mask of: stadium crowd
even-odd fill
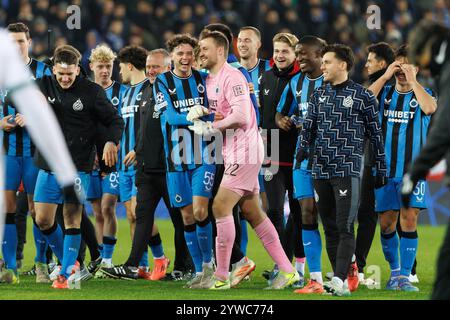
[[[26,121],[9,99],[8,91],[2,91],[2,118],[3,142],[6,153],[6,216],[5,239],[2,246],[5,265],[0,276],[1,282],[18,283],[17,264],[22,258],[17,241],[20,236],[19,203],[27,205],[34,223],[36,282],[51,282],[55,289],[67,289],[70,282],[96,278],[188,280],[186,288],[220,290],[235,287],[256,268],[247,249],[247,223],[253,228],[275,265],[265,273],[270,289],[296,288],[298,294],[325,293],[343,297],[371,282],[363,274],[379,215],[382,249],[391,271],[386,290],[418,291],[415,259],[418,246],[417,215],[425,207],[426,182],[418,179],[401,200],[402,178],[425,142],[430,120],[438,105],[429,69],[419,70],[412,62],[405,42],[416,20],[436,21],[449,26],[449,13],[444,1],[361,1],[147,1],[76,1],[54,4],[45,0],[19,2],[3,0],[0,18],[17,43],[33,77],[56,114],[78,172],[75,193],[60,186],[43,157],[37,152],[26,130]],[[165,255],[153,213],[161,198],[166,202],[175,230],[176,254],[173,273],[167,273],[170,260]],[[127,262],[114,266],[112,257],[117,241],[116,201],[124,202],[133,242]],[[198,137],[216,135],[231,129],[235,131],[224,139],[222,163],[196,157],[197,150],[207,149],[208,143]],[[319,216],[325,232],[325,248],[334,272],[323,282],[321,262],[322,242],[318,227]],[[383,13],[382,29],[368,30],[366,7],[378,3]],[[66,31],[67,5],[81,6],[82,29]],[[96,223],[93,227],[80,204],[83,189],[94,207]],[[290,215],[285,224],[283,211],[286,192],[289,198]],[[429,51],[439,60],[445,49],[433,47]],[[149,271],[148,246],[154,258],[154,270]],[[85,247],[89,247],[91,262],[84,266]],[[20,182],[26,197],[15,200]],[[112,78],[115,62],[121,78]],[[306,284],[305,263],[309,266],[310,279]],[[259,127],[270,132],[262,140]],[[49,271],[53,253],[57,258]],[[357,218],[359,223],[357,233],[353,226]],[[274,145],[280,152],[271,154]],[[264,160],[264,150],[271,155]],[[271,133],[280,134],[278,141]],[[258,15],[250,14],[258,7]]]
[[[258,27],[262,35],[261,58],[271,57],[271,44],[273,36],[279,32],[291,32],[297,34],[314,34],[330,43],[344,43],[350,46],[355,53],[356,61],[352,78],[359,83],[368,79],[364,68],[366,45],[384,40],[395,48],[404,43],[409,32],[417,21],[424,19],[437,21],[448,27],[450,26],[450,14],[443,0],[426,1],[390,0],[386,1],[354,0],[335,1],[331,0],[249,0],[233,1],[203,0],[199,1],[185,0],[162,1],[158,0],[74,0],[70,1],[24,0],[19,1],[3,0],[0,4],[0,27],[17,20],[28,23],[33,40],[32,55],[40,59],[51,54],[53,48],[61,44],[72,44],[83,54],[82,63],[87,70],[88,59],[90,52],[97,44],[105,42],[116,52],[126,44],[140,45],[150,50],[155,48],[164,47],[165,42],[176,33],[199,34],[205,24],[223,22],[230,26],[235,35],[242,26],[249,25]],[[72,30],[68,33],[66,28],[67,7],[73,4],[81,6],[81,30]],[[372,4],[378,5],[382,13],[382,29],[368,30],[366,25],[367,9]],[[47,32],[48,28],[52,30],[50,49]]]

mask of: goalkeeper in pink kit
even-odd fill
[[[195,124],[189,128],[197,134],[202,135],[209,135],[221,132],[224,137],[222,153],[225,167],[225,172],[220,187],[213,204],[213,212],[216,219],[217,232],[216,243],[217,269],[211,279],[209,289],[230,289],[229,268],[231,252],[235,237],[235,227],[231,209],[238,203],[244,215],[252,226],[269,254],[279,267],[280,271],[268,289],[282,289],[298,281],[299,276],[284,253],[277,233],[273,225],[261,208],[259,202],[259,187],[258,176],[264,156],[264,146],[257,127],[256,115],[250,100],[248,83],[240,71],[226,63],[229,45],[227,40],[223,34],[217,31],[209,32],[204,31],[201,36],[200,47],[200,59],[203,67],[210,71],[206,81],[206,89],[210,110],[200,106],[191,108],[187,118]],[[199,119],[210,112],[216,113],[214,122],[205,122]]]

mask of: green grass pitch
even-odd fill
[[[169,282],[163,281],[153,282],[141,280],[135,281],[130,281],[107,279],[93,279],[86,282],[81,282],[81,290],[55,290],[48,284],[36,284],[34,277],[20,276],[20,284],[16,285],[0,284],[0,295],[3,300],[11,299],[16,300],[44,300],[48,299],[65,300],[88,300],[92,299],[109,300],[203,300],[291,300],[314,299],[346,299],[371,300],[375,299],[392,300],[421,300],[429,298],[435,276],[438,253],[444,234],[444,227],[419,226],[418,274],[420,281],[418,285],[420,292],[416,293],[391,292],[383,290],[388,276],[388,266],[384,259],[381,249],[378,228],[368,259],[368,266],[378,266],[381,273],[381,290],[361,287],[351,297],[339,298],[313,295],[303,296],[293,293],[292,288],[279,291],[271,291],[263,290],[267,285],[265,279],[261,276],[262,271],[271,268],[272,262],[252,230],[249,230],[249,238],[248,256],[256,262],[256,270],[252,273],[250,281],[245,281],[236,288],[221,292],[213,292],[205,290],[191,290],[183,288],[184,282]],[[125,261],[129,253],[131,240],[127,220],[119,220],[118,242],[114,253],[113,262],[119,264]],[[170,220],[157,220],[163,242],[165,253],[170,258],[174,258],[173,237],[173,229]],[[34,252],[31,219],[29,219],[24,264],[22,270],[29,270],[33,264]],[[322,255],[324,275],[331,270],[324,248]]]

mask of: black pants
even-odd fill
[[[335,276],[344,281],[347,277],[348,272],[352,257],[355,251],[354,224],[357,215],[360,193],[360,183],[359,178],[351,177],[335,178],[327,180],[313,180],[314,187],[319,198],[317,204],[324,228],[325,232],[327,252],[332,263]]]
[[[301,226],[301,209],[298,201],[293,198],[293,188],[292,167],[280,167],[278,172],[272,176],[272,179],[265,181],[265,187],[268,200],[268,210],[267,214],[276,229],[282,243],[285,252],[289,260],[292,260],[293,255],[298,258],[302,258],[305,257],[302,239]],[[286,191],[288,192],[290,214],[285,227],[284,225],[284,206]]]
[[[431,299],[436,300],[450,300],[450,220],[449,220],[446,233],[445,238],[441,247],[437,264],[437,272],[432,294]]]
[[[151,238],[155,211],[162,197],[169,212],[175,231],[174,239],[175,247],[175,253],[174,270],[185,271],[192,269],[192,261],[185,242],[182,216],[179,210],[171,207],[168,193],[165,173],[145,173],[139,168],[136,175],[137,196],[136,215],[136,226],[130,254],[126,264],[132,266],[138,266],[144,252],[149,244]]]
[[[17,234],[18,240],[16,252],[16,260],[23,260],[24,256],[23,255],[24,246],[26,242],[27,219],[28,209],[28,200],[26,192],[19,192],[17,197],[16,206],[15,222],[17,230]]]
[[[231,265],[241,260],[244,256],[240,248],[241,234],[241,228],[240,221],[239,208],[237,204],[233,209],[233,217],[235,225],[235,240],[233,245],[232,252],[230,260],[230,268],[231,270]],[[217,230],[215,220],[212,209],[213,200],[219,189],[221,181],[223,177],[224,171],[224,165],[219,163],[216,167],[216,171],[214,183],[213,188],[211,201],[209,201],[209,205],[208,209],[210,218],[212,223],[213,244],[213,248],[214,254],[216,249],[215,246],[215,241],[217,234]]]
[[[366,265],[366,260],[371,247],[375,232],[378,218],[378,216],[375,210],[375,205],[374,178],[372,174],[372,168],[369,166],[364,166],[363,175],[361,183],[361,199],[358,214],[358,227],[356,241],[356,247],[355,254],[359,273],[363,273]]]

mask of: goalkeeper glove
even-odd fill
[[[199,105],[194,105],[194,106],[190,108],[188,113],[186,117],[187,120],[191,122],[200,118],[201,117],[209,114],[209,110],[203,106]]]
[[[194,125],[187,127],[191,130],[196,134],[199,135],[204,135],[206,136],[211,135],[217,132],[218,132],[218,130],[213,128],[212,124],[213,123],[209,121],[205,122],[201,120],[195,120],[193,121]]]
[[[418,182],[418,179],[413,178],[410,173],[411,172],[407,172],[404,176],[402,180],[401,194],[402,204],[403,202],[403,207],[408,208],[410,207],[410,199],[412,192],[413,194],[414,189]]]

